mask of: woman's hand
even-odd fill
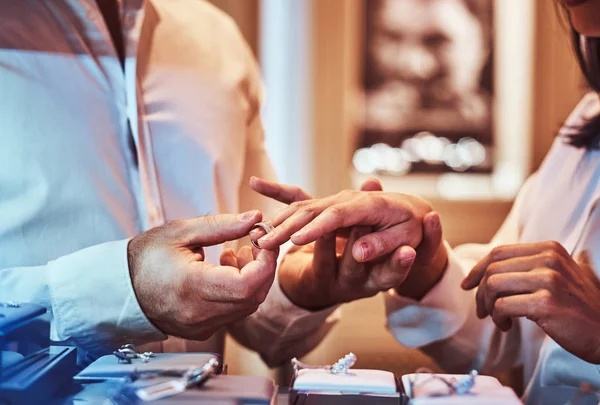
[[[478,317],[483,318],[489,315],[500,329],[506,331],[512,326],[512,317],[525,317],[535,322],[553,339],[566,350],[588,362],[600,363],[600,282],[591,267],[581,261],[579,265],[557,241],[501,246],[496,248],[476,265],[462,283],[463,289],[472,289],[479,286],[476,296],[477,312]]]
[[[335,195],[320,199],[314,199],[301,189],[259,179],[254,177],[251,181],[251,187],[256,191],[266,196],[288,204],[288,207],[283,209],[270,221],[275,229],[258,240],[259,245],[266,249],[273,249],[290,240],[297,245],[307,245],[328,234],[332,233],[348,235],[350,227],[361,226],[371,227],[372,231],[356,240],[352,248],[352,256],[359,262],[367,262],[390,254],[400,246],[408,246],[415,248],[422,242],[424,218],[433,211],[430,204],[419,197],[397,193],[388,193],[381,191],[381,185],[375,180],[368,180],[361,191],[345,190]]]
[[[416,203],[421,202],[425,203],[414,211],[409,201],[405,201],[401,194],[383,193],[380,182],[371,178],[362,185],[360,192],[346,192],[321,200],[316,200],[299,188],[253,178],[250,184],[254,190],[266,196],[292,206],[283,210],[272,223],[278,227],[268,235],[274,235],[267,244],[264,238],[258,239],[261,247],[270,248],[288,240],[291,234],[303,227],[315,229],[307,240],[292,238],[294,242],[304,246],[292,250],[286,255],[279,270],[279,281],[282,288],[291,299],[300,306],[311,309],[317,309],[374,295],[378,292],[396,288],[401,295],[420,300],[439,279],[446,263],[447,253],[443,245],[440,218],[424,201],[414,197]]]

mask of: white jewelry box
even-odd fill
[[[350,369],[348,373],[334,374],[327,370],[319,369],[302,369],[297,372],[291,384],[290,405],[356,405],[377,403],[379,405],[399,405],[403,403],[398,381],[392,373],[379,370],[372,370]]]
[[[443,395],[443,393],[448,391],[448,387],[440,378],[450,381],[462,379],[465,375],[435,374],[436,378],[432,378],[432,374],[424,373],[403,375],[401,379],[404,391],[409,400],[408,404],[413,405],[522,405],[522,403],[512,389],[503,386],[495,377],[480,375],[475,376],[475,383],[469,393],[464,395]]]

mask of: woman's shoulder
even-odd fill
[[[564,127],[576,127],[580,125],[584,122],[592,118],[600,113],[600,99],[598,93],[594,92],[589,92],[584,95],[580,101],[575,107],[565,122]]]

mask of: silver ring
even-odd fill
[[[255,229],[259,228],[261,229],[267,234],[275,229],[275,227],[269,222],[264,221],[266,222],[260,222],[256,224],[252,227],[250,232],[251,232]],[[258,241],[256,241],[250,237],[250,242],[251,240],[252,245],[258,249],[262,249],[261,248],[258,243]]]

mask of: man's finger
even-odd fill
[[[265,196],[276,200],[286,204],[290,204],[294,202],[312,199],[312,196],[300,188],[298,187],[286,185],[275,182],[269,181],[256,177],[252,177],[250,180],[250,185],[253,190]]]
[[[261,221],[263,215],[257,210],[235,215],[231,214],[225,214],[213,216],[203,216],[192,219],[176,221],[165,226],[170,226],[177,227],[174,233],[180,236],[184,244],[191,245],[211,246],[238,239],[247,236],[252,226]]]

